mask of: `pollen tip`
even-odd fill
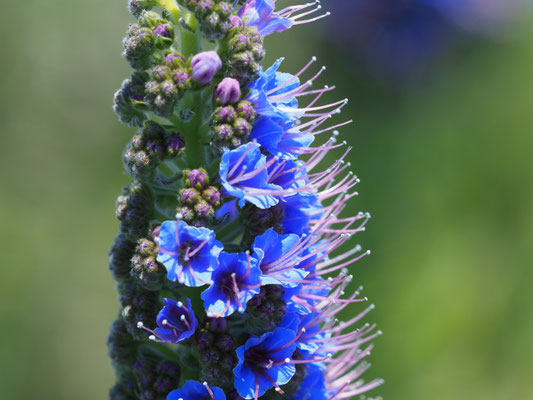
[[[311,61],[313,62],[317,61],[317,57],[316,56],[312,56]]]
[[[242,307],[240,307],[239,306],[238,311],[242,313],[243,312],[246,310]]]
[[[178,212],[175,216],[177,220],[179,220],[183,218],[183,214]]]
[[[177,306],[181,308],[182,306],[183,308],[183,303],[180,301],[179,301],[175,304],[177,304]]]
[[[145,326],[144,325],[142,321],[138,321],[140,322],[137,322],[137,328],[141,329]]]
[[[290,358],[286,358],[284,359],[285,363],[290,363],[291,359],[290,361]]]
[[[368,301],[368,297],[364,297],[364,301]]]
[[[149,338],[149,340],[155,341],[156,339],[155,335],[150,335]]]
[[[163,325],[167,325],[168,324],[168,320],[166,319],[165,318],[162,322]]]

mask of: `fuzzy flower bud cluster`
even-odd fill
[[[367,213],[350,214],[345,211],[359,181],[345,160],[351,148],[337,141],[338,129],[351,121],[334,122],[347,100],[323,104],[320,99],[334,87],[312,87],[325,68],[314,68],[315,57],[294,75],[280,71],[282,58],[265,70],[262,66],[264,37],[324,17],[317,2],[276,9],[276,0],[223,1],[219,0],[129,0],[129,9],[137,21],[129,26],[124,42],[124,56],[134,70],[114,96],[114,108],[122,122],[138,128],[122,156],[132,182],[117,199],[116,215],[121,228],[110,251],[109,267],[118,286],[120,311],[108,339],[109,352],[118,380],[109,393],[112,400],[240,400],[244,399],[285,400],[336,400],[354,398],[382,384],[378,378],[367,382],[361,376],[369,366],[363,359],[370,354],[373,339],[381,333],[372,325],[361,321],[374,306],[363,308],[340,322],[339,313],[368,300],[352,289],[348,267],[369,253],[348,241],[364,229],[370,217]]]

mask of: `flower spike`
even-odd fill
[[[374,306],[362,307],[361,287],[351,291],[352,265],[371,253],[352,241],[357,233],[365,231],[369,213],[349,214],[359,179],[351,170],[349,145],[339,139],[339,130],[352,122],[337,118],[349,100],[323,101],[336,87],[320,84],[327,67],[318,65],[314,56],[296,73],[281,72],[283,57],[268,68],[262,67],[264,37],[327,16],[318,0],[276,9],[276,0],[129,0],[129,8],[136,21],[130,25],[123,43],[123,55],[133,70],[114,96],[114,108],[121,121],[138,129],[124,152],[124,166],[133,180],[118,198],[116,212],[121,231],[111,249],[109,267],[118,283],[121,310],[108,339],[110,355],[118,380],[110,392],[111,400],[152,398],[172,400],[240,400],[244,399],[327,400],[349,399],[378,387],[383,381],[362,379],[369,366],[366,360],[381,332],[365,320]],[[355,313],[342,321],[339,317],[350,309]]]

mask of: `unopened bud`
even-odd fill
[[[220,82],[215,91],[215,98],[219,100],[222,105],[233,104],[237,102],[240,98],[241,93],[240,86],[239,82],[235,79],[227,77]]]
[[[204,188],[209,185],[209,177],[206,170],[202,168],[198,169],[194,169],[187,172],[186,175],[185,182],[187,186],[196,188],[200,190]]]
[[[218,54],[214,51],[206,51],[198,54],[194,56],[191,62],[192,74],[192,78],[200,84],[206,84],[210,82],[213,78],[216,73],[221,69],[222,63]]]

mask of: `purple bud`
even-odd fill
[[[200,0],[198,3],[198,10],[202,13],[209,13],[213,6],[213,2],[210,0]]]
[[[187,82],[190,78],[189,74],[184,70],[180,69],[175,72],[174,77],[175,82],[178,87],[182,87],[185,86]]]
[[[235,15],[233,15],[229,17],[230,22],[232,27],[242,27],[243,24],[242,19]]]
[[[169,68],[165,66],[159,66],[161,67],[157,67],[153,72],[153,77],[159,81],[162,81],[166,79],[170,76],[170,72],[171,72]]]
[[[153,31],[154,35],[157,37],[162,37],[171,38],[172,36],[169,30],[169,26],[166,24],[159,24],[161,25],[157,25]]]
[[[191,205],[197,203],[200,198],[200,194],[196,189],[192,188],[183,188],[180,194],[182,203]]]
[[[221,197],[220,191],[216,188],[212,186],[210,186],[202,192],[202,197],[212,205],[214,206],[218,204],[219,204]]]
[[[185,61],[181,55],[174,53],[170,53],[166,56],[165,61],[166,65],[170,68],[175,69],[184,64]]]
[[[193,221],[195,217],[195,214],[193,209],[187,206],[183,206],[185,207],[180,207],[179,206],[178,211],[181,215],[183,220],[187,222]]]
[[[214,210],[212,206],[204,200],[200,200],[194,207],[194,211],[199,215],[199,217],[206,219],[207,218],[212,218],[214,215]]]
[[[192,187],[200,189],[206,187],[209,183],[209,178],[206,171],[203,169],[193,169],[187,173],[186,179],[186,183]]]
[[[163,94],[168,97],[172,97],[177,95],[178,94],[178,90],[176,86],[172,80],[168,79],[163,82],[162,81],[161,87]]]
[[[220,107],[214,111],[214,121],[218,123],[219,122],[226,123],[231,122],[229,123],[233,122],[236,116],[236,112],[232,106],[227,106],[225,107]]]
[[[252,129],[252,125],[245,120],[247,119],[241,118],[237,118],[234,123],[233,125],[234,131],[237,135],[244,136],[248,135],[251,131]]]
[[[205,51],[207,52],[202,52],[194,56],[191,62],[192,74],[192,78],[196,80],[200,84],[206,84],[210,82],[213,78],[215,74],[219,71],[222,66],[222,63],[218,54],[214,51]]]
[[[156,248],[155,243],[147,239],[142,238],[139,242],[139,249],[140,253],[144,256],[149,256],[153,254]]]
[[[227,138],[231,136],[233,132],[231,125],[227,124],[224,124],[216,126],[215,131],[216,136],[220,139],[224,139]]]
[[[253,105],[248,101],[242,101],[237,105],[236,110],[239,115],[240,116],[249,121],[249,120],[253,118],[255,114],[255,111]]]
[[[241,93],[240,89],[240,85],[237,80],[232,78],[226,77],[220,82],[215,91],[215,98],[220,100],[223,105],[236,103],[240,98]]]
[[[167,151],[169,155],[173,156],[178,154],[180,150],[184,148],[185,147],[185,143],[181,137],[178,133],[175,133],[168,137],[167,142]]]

